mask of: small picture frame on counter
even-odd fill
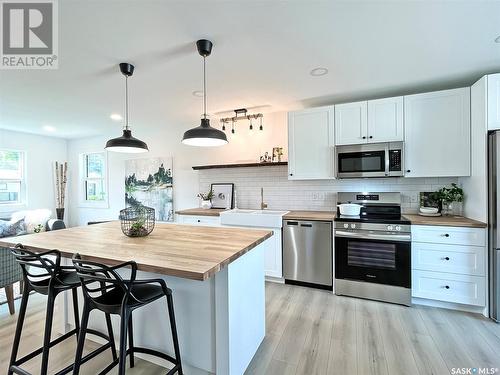
[[[226,209],[230,209],[234,208],[234,183],[211,183],[211,190],[213,191],[212,204],[212,208]]]

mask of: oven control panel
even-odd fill
[[[372,234],[383,234],[381,233],[389,234],[393,233],[399,236],[404,234],[411,235],[411,226],[407,224],[400,223],[402,224],[395,223],[391,224],[377,223],[355,222],[335,221],[334,228],[341,231],[347,231],[353,233],[361,233],[369,232]]]
[[[401,231],[401,226],[399,225],[387,225],[387,230],[390,231]]]
[[[344,223],[343,226],[344,229],[356,229],[356,224],[354,223]]]

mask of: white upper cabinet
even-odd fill
[[[345,145],[400,141],[404,141],[403,110],[403,97],[394,97],[375,100],[335,105],[335,137],[336,145]]]
[[[470,87],[463,88],[412,95],[404,97],[405,145],[405,166],[406,170],[405,177],[429,177],[470,176]]]
[[[334,178],[334,164],[333,160],[334,154],[333,150],[334,142],[334,106],[314,108],[288,113],[288,145],[289,159],[288,163],[289,179],[329,179]]]
[[[335,145],[345,145],[366,143],[367,139],[367,101],[342,104],[335,105]]]
[[[368,114],[367,139],[368,143],[385,142],[402,141],[404,140],[403,111],[403,97],[393,97],[391,98],[387,98],[368,101]]]
[[[488,129],[493,130],[500,129],[500,73],[487,76],[487,96],[488,94],[487,105]]]

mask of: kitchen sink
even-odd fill
[[[266,210],[236,209],[232,210],[224,211],[220,213],[221,225],[245,226],[254,227],[277,228],[282,228],[282,217],[290,211]]]

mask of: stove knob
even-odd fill
[[[401,226],[399,225],[398,224],[395,228],[396,231],[401,231]]]
[[[349,227],[349,224],[346,223],[342,226],[346,229],[350,228]]]
[[[393,230],[393,226],[392,225],[388,225],[387,228],[387,230],[392,231]]]
[[[356,225],[354,224],[349,225],[351,226],[351,229],[355,229],[356,227]]]

